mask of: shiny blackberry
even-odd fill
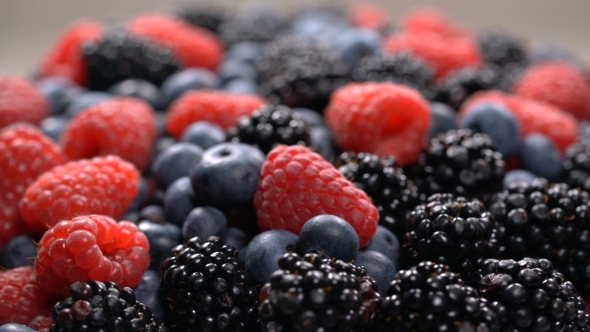
[[[282,104],[291,107],[306,107],[321,111],[325,108],[333,91],[349,82],[350,78],[349,68],[342,59],[339,53],[331,48],[316,41],[309,40],[294,36],[285,36],[268,43],[263,47],[263,55],[257,60],[257,66],[259,73],[260,86],[259,91],[274,104]]]
[[[465,68],[450,74],[443,85],[439,90],[436,96],[435,100],[446,104],[458,110],[461,106],[470,96],[479,91],[493,89],[497,76],[497,72],[488,67],[478,70],[470,68]]]
[[[390,230],[400,238],[406,231],[405,222],[411,211],[426,199],[406,176],[402,168],[397,167],[394,159],[387,157],[381,157],[367,153],[344,152],[340,155],[335,163],[341,173],[348,179],[354,183],[356,187],[365,191],[379,211],[380,218],[378,223]]]
[[[377,292],[377,288],[375,280],[367,274],[365,269],[342,261],[325,258],[313,253],[309,253],[302,257],[294,253],[287,253],[280,258],[278,262],[280,269],[273,273],[269,282],[263,288],[261,292],[259,310],[261,331],[305,332],[326,331],[368,331],[380,324],[381,318],[377,310],[382,299]]]
[[[549,260],[541,259],[525,258],[519,261],[490,259],[484,262],[481,272],[483,276],[479,285],[480,295],[489,301],[502,318],[502,331],[590,331],[590,318],[586,311],[586,305],[573,284],[565,278],[563,274],[554,269],[553,265]]]
[[[143,79],[159,86],[166,78],[180,69],[181,65],[170,50],[162,48],[143,39],[128,34],[122,30],[116,30],[108,33],[100,40],[96,42],[85,44],[83,48],[83,54],[87,68],[87,88],[94,90],[105,90],[116,83],[131,78]]]
[[[407,54],[392,55],[382,54],[377,54],[373,55],[362,57],[359,67],[352,71],[352,77],[354,81],[363,82],[367,81],[384,82],[391,82],[405,85],[420,91],[425,99],[432,100],[436,95],[436,87],[434,79],[434,71],[422,61]]]
[[[218,237],[210,237],[205,241],[195,237],[185,243],[172,248],[171,255],[162,265],[162,274],[161,282],[162,300],[169,304],[169,309],[168,325],[172,331],[192,332],[201,331],[252,331],[256,329],[258,298],[259,292],[243,265],[237,258],[237,250],[229,245],[224,245]]]
[[[500,317],[489,302],[484,299],[480,298],[476,289],[467,286],[459,276],[449,270],[448,266],[425,261],[407,270],[399,271],[390,284],[382,305],[383,324],[380,331],[392,331],[407,332],[414,331],[427,332],[440,331],[457,332],[470,331],[491,332],[500,331]]]
[[[73,283],[70,287],[70,297],[55,304],[53,311],[54,324],[50,328],[50,332],[77,332],[92,331],[125,332],[168,332],[165,326],[159,325],[156,317],[151,308],[136,300],[135,292],[130,287],[120,288],[112,282],[87,281]]]
[[[173,15],[186,21],[194,26],[206,29],[212,32],[218,33],[220,26],[228,19],[227,12],[224,8],[216,6],[211,4],[207,5],[200,4],[187,4],[182,5],[175,9]]]
[[[533,257],[549,259],[562,274],[569,280],[574,283],[579,290],[585,293],[590,291],[590,194],[577,188],[570,188],[567,184],[561,183],[549,184],[547,180],[541,178],[534,180],[531,184],[519,183],[513,184],[506,190],[493,196],[488,203],[488,210],[496,217],[498,224],[498,239],[500,243],[500,258],[520,259],[526,257]]]
[[[411,178],[421,191],[428,195],[439,193],[450,193],[469,198],[473,197],[483,199],[502,189],[502,182],[505,171],[505,163],[490,137],[482,133],[474,133],[467,129],[461,129],[439,134],[430,139],[429,143],[421,154],[417,163],[406,168],[406,174]]]
[[[299,113],[294,112],[288,107],[280,105],[276,106],[265,105],[248,117],[242,117],[238,122],[237,126],[230,129],[228,135],[228,139],[233,142],[240,142],[250,144],[256,146],[263,152],[268,153],[278,144],[311,146],[309,127],[301,118]]]
[[[486,31],[478,35],[477,40],[480,52],[485,62],[490,64],[494,64],[500,66],[504,66],[508,64],[517,63],[522,64],[526,62],[527,58],[527,49],[523,39],[517,36],[503,31],[491,30],[490,31]]]
[[[590,138],[589,140],[587,134],[581,133],[580,138],[580,142],[570,146],[566,151],[562,164],[563,164],[563,179],[570,187],[575,188],[579,187],[586,191],[590,191]]]

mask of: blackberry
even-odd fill
[[[358,267],[340,260],[334,260],[322,257],[314,253],[309,253],[302,257],[294,253],[287,253],[280,258],[278,262],[280,269],[273,273],[269,282],[263,287],[259,309],[261,331],[303,332],[308,331],[368,331],[380,323],[380,317],[375,308],[379,306],[381,298],[377,292],[376,280],[369,276],[363,267]]]
[[[496,149],[494,143],[488,135],[481,133],[473,133],[468,129],[459,129],[446,132],[434,136],[421,154],[417,163],[408,167],[406,172],[423,193],[429,195],[440,193],[450,193],[469,198],[473,197],[483,199],[502,189],[502,182],[505,171],[505,163],[501,155]]]
[[[526,257],[548,258],[554,265],[561,272],[583,292],[590,292],[590,194],[579,189],[572,189],[567,184],[559,183],[550,184],[547,180],[540,178],[535,180],[531,184],[517,183],[510,185],[508,189],[493,196],[488,203],[488,209],[495,217],[498,223],[498,239],[500,243],[500,258],[520,259]]]
[[[426,260],[449,266],[455,272],[459,273],[463,280],[470,285],[475,285],[474,273],[478,268],[485,258],[497,258],[498,243],[495,237],[495,230],[496,222],[493,216],[484,210],[484,204],[477,200],[471,200],[461,197],[455,197],[450,194],[437,194],[428,198],[425,204],[419,205],[410,215],[408,221],[409,230],[402,239],[402,266],[410,266]]]
[[[234,142],[240,142],[250,144],[256,146],[263,152],[268,153],[278,144],[311,146],[309,127],[301,118],[300,114],[292,111],[290,108],[281,105],[275,106],[265,105],[255,112],[249,117],[242,117],[238,122],[236,127],[231,128],[228,134],[228,139]]]
[[[396,236],[401,237],[406,231],[405,221],[410,212],[418,205],[424,201],[425,197],[419,192],[417,187],[406,176],[402,168],[396,166],[394,159],[387,157],[381,157],[367,153],[344,152],[338,157],[336,164],[340,172],[358,188],[365,191],[379,211],[380,218],[379,223],[393,232]]]
[[[401,332],[420,331],[428,332],[435,331],[447,331],[451,332],[474,331],[489,332],[500,331],[500,317],[489,302],[479,297],[476,289],[469,287],[454,273],[449,270],[448,266],[425,261],[407,270],[399,271],[396,276],[391,282],[382,304],[383,324],[380,331],[397,331]]]
[[[581,138],[579,142],[567,148],[562,164],[563,164],[563,178],[568,185],[573,188],[579,187],[586,191],[590,191],[590,140],[581,133]]]
[[[503,31],[492,30],[481,33],[477,37],[477,41],[481,55],[486,63],[494,64],[500,66],[504,66],[508,64],[515,63],[524,64],[527,60],[527,50],[524,41],[518,36]]]
[[[194,332],[199,331],[251,331],[256,329],[258,297],[260,293],[242,264],[237,257],[237,250],[229,245],[224,245],[218,237],[211,236],[205,241],[195,237],[182,244],[175,247],[171,250],[172,255],[162,265],[163,274],[161,280],[162,295],[169,304],[169,326],[172,331]]]
[[[556,271],[549,260],[541,259],[524,258],[518,262],[514,260],[486,260],[480,272],[483,276],[479,285],[480,295],[489,301],[503,319],[502,331],[590,331],[590,318],[586,311],[586,305],[573,284],[565,278],[563,274]]]
[[[465,68],[450,74],[447,78],[444,84],[439,90],[436,96],[435,100],[446,104],[458,110],[461,106],[470,96],[479,91],[492,89],[497,78],[497,73],[493,70],[489,68],[484,68],[480,70],[476,70],[471,68]]]
[[[286,27],[284,20],[271,13],[243,13],[226,20],[219,28],[219,34],[222,40],[229,46],[241,42],[251,42],[264,43],[270,41],[278,35],[282,34]]]
[[[327,104],[331,93],[338,88],[349,82],[349,68],[343,60],[338,52],[316,41],[308,40],[294,36],[286,36],[267,43],[263,48],[263,53],[257,62],[260,84],[260,92],[275,104],[281,104],[291,107],[305,107],[314,109],[321,112]]]
[[[129,332],[133,331],[154,332],[168,332],[166,328],[158,324],[157,318],[151,308],[136,300],[135,292],[129,286],[122,289],[112,282],[89,281],[87,282],[75,282],[70,287],[70,297],[55,304],[53,308],[53,316],[54,324],[50,327],[50,332],[59,332],[106,331]]]
[[[175,16],[186,21],[194,26],[206,29],[217,34],[221,25],[228,19],[226,10],[220,7],[209,4],[210,5],[196,4],[185,4],[178,7],[174,12]]]
[[[436,87],[434,79],[434,71],[422,61],[407,54],[392,55],[382,54],[376,54],[374,55],[366,56],[362,58],[359,66],[352,73],[352,77],[354,81],[362,82],[366,81],[387,82],[391,82],[405,85],[420,91],[424,98],[431,101],[436,95]]]

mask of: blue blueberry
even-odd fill
[[[220,84],[220,81],[216,74],[205,69],[190,68],[181,71],[172,75],[165,80],[161,86],[159,100],[158,108],[165,109],[176,99],[189,90],[214,89],[218,88]]]
[[[532,183],[537,176],[534,174],[528,171],[520,169],[516,169],[518,170],[513,170],[506,172],[503,181],[503,186],[506,190],[511,184],[516,183],[523,182],[528,184]]]
[[[195,201],[196,201],[194,192],[192,188],[190,178],[187,176],[178,179],[171,184],[166,190],[163,200],[166,218],[170,222],[182,228],[182,226],[188,215],[196,206]]]
[[[251,203],[257,188],[260,171],[265,160],[265,154],[255,147],[250,145],[239,143],[225,143],[213,147],[205,151],[200,162],[193,164],[190,171],[191,182],[196,196],[206,204],[223,209],[239,207]]]
[[[389,283],[395,276],[397,272],[395,265],[384,255],[378,252],[370,250],[363,250],[358,253],[353,265],[365,267],[369,275],[373,277],[377,283],[379,293],[382,295],[386,295]]]
[[[558,150],[551,140],[541,134],[531,134],[524,139],[519,155],[522,168],[529,171],[538,176],[546,178],[551,181],[557,180],[562,172],[562,165],[560,155]]]
[[[227,82],[236,79],[243,79],[253,81],[258,81],[258,71],[254,65],[243,61],[237,60],[227,59],[221,64],[219,68],[218,73],[222,82]]]
[[[290,232],[283,230],[271,230],[262,233],[254,237],[249,244],[245,256],[245,266],[249,271],[253,279],[262,284],[268,282],[272,273],[279,269],[278,264],[278,259],[287,252],[296,248],[298,239],[298,236]]]
[[[362,58],[368,55],[374,54],[381,46],[381,38],[378,32],[366,29],[348,29],[343,32],[335,39],[334,44],[335,49],[339,51],[344,61],[352,68],[358,67]]]
[[[430,104],[431,122],[431,126],[429,134],[434,137],[437,134],[446,132],[450,130],[457,129],[456,116],[456,112],[449,106],[443,103],[437,102],[433,102]]]
[[[192,124],[186,128],[181,137],[181,141],[186,142],[192,143],[200,147],[205,150],[218,144],[222,143],[226,141],[226,136],[224,130],[220,127],[212,123],[204,121],[200,121]]]
[[[140,220],[145,220],[150,221],[156,223],[161,223],[165,221],[165,213],[163,207],[162,207],[158,205],[148,205],[140,210],[139,212],[139,216]]]
[[[384,255],[388,258],[393,262],[395,266],[399,266],[399,260],[400,244],[398,238],[391,231],[384,227],[379,225],[376,232],[371,239],[365,250],[370,250],[378,252]]]
[[[256,82],[249,80],[239,78],[235,79],[229,81],[223,85],[222,89],[228,93],[237,94],[248,94],[252,95],[258,93],[258,86]]]
[[[342,32],[350,28],[350,25],[346,18],[333,12],[325,11],[308,11],[295,19],[292,25],[292,32],[300,37],[313,40],[331,45],[333,45],[334,42]]]
[[[198,237],[202,239],[206,239],[211,236],[217,236],[225,241],[227,237],[228,227],[228,222],[223,212],[213,207],[197,207],[190,212],[185,221],[182,228],[182,237],[185,242],[194,237]]]
[[[180,243],[182,239],[182,235],[181,230],[178,226],[170,223],[164,222],[155,222],[147,220],[143,220],[138,223],[138,227],[139,231],[143,232],[146,236],[150,242],[161,237],[165,237],[175,241],[175,242]]]
[[[235,227],[229,227],[225,243],[239,250],[245,249],[249,242],[250,238],[246,233],[239,228]]]
[[[51,113],[56,115],[63,114],[68,104],[79,94],[83,93],[83,89],[75,85],[75,83],[68,79],[61,77],[48,77],[42,79],[37,82],[37,86],[42,94],[47,97],[50,104]]]
[[[116,96],[127,96],[132,97],[143,100],[150,104],[153,107],[157,107],[159,90],[155,85],[147,81],[139,79],[128,79],[115,84],[108,89],[108,92]]]
[[[9,269],[22,266],[33,266],[34,259],[37,255],[37,247],[32,238],[27,235],[19,235],[10,240],[2,250],[0,257],[0,265]]]
[[[310,139],[312,146],[318,149],[318,153],[327,160],[333,160],[335,155],[336,154],[331,132],[328,127],[321,126],[311,128],[310,133]]]
[[[76,96],[69,104],[65,111],[65,115],[72,118],[86,109],[90,107],[111,99],[113,97],[110,93],[95,91],[88,91],[83,93]]]
[[[359,239],[357,234],[353,227],[345,220],[333,215],[324,214],[315,217],[306,222],[301,229],[299,236],[299,248],[303,253],[312,252],[316,252],[331,258],[336,258],[348,262],[354,260],[359,248]]]
[[[476,132],[484,133],[491,137],[496,145],[497,149],[503,156],[507,157],[517,151],[519,147],[520,128],[516,119],[510,110],[499,104],[493,103],[485,103],[477,106],[468,113],[461,121],[461,128],[468,128]]]
[[[40,125],[40,129],[44,132],[44,134],[51,138],[53,141],[58,142],[70,119],[66,116],[62,115],[53,115],[55,116],[50,116],[46,118],[42,121]]]
[[[36,331],[25,326],[20,324],[13,323],[10,323],[0,326],[0,332],[36,332]]]
[[[153,310],[156,316],[160,322],[163,322],[165,318],[165,309],[160,300],[159,288],[160,286],[160,274],[156,271],[148,269],[143,274],[141,283],[135,288],[135,293],[137,301],[141,302]]]
[[[262,48],[260,44],[255,42],[241,42],[233,45],[226,51],[225,58],[228,59],[249,63],[255,65],[257,60],[262,54]]]
[[[167,237],[158,237],[149,241],[150,269],[159,271],[163,262],[170,257],[171,250],[181,242]]]
[[[196,162],[198,163],[203,153],[203,149],[198,146],[191,143],[181,142],[173,145],[167,148],[156,157],[151,167],[151,172],[159,188],[166,189],[171,183],[180,178],[188,175],[192,164]]]
[[[148,188],[147,183],[143,177],[141,177],[138,192],[127,212],[137,212],[145,201],[148,195]]]
[[[301,120],[310,127],[325,127],[326,125],[325,121],[322,114],[310,109],[304,108],[293,108],[292,111],[300,116]]]

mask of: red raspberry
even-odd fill
[[[46,99],[33,84],[23,78],[10,76],[0,76],[0,128],[1,128],[20,121],[38,124],[49,114],[49,104]]]
[[[513,88],[515,94],[545,102],[556,106],[567,112],[572,113],[578,120],[584,120],[589,118],[590,104],[590,89],[586,84],[584,76],[574,67],[567,63],[553,62],[545,62],[531,67],[518,79]]]
[[[118,97],[91,107],[75,116],[61,136],[61,143],[65,152],[72,160],[90,158],[96,156],[113,154],[133,163],[138,169],[142,170],[148,165],[151,155],[152,148],[157,138],[156,118],[152,109],[147,103],[137,99],[126,97]]]
[[[45,305],[48,299],[48,294],[40,288],[36,281],[33,267],[21,267],[8,270],[0,273],[0,325],[11,323],[26,325],[36,316]]]
[[[0,236],[0,249],[15,236],[24,232],[19,222],[18,203],[22,197],[26,188],[42,174],[56,166],[64,163],[67,159],[60,147],[56,145],[39,130],[31,125],[19,123],[0,130],[0,173],[4,179],[0,183]]]
[[[216,124],[225,129],[228,129],[236,124],[239,118],[243,116],[248,116],[268,102],[259,96],[251,95],[242,95],[213,91],[195,91],[186,93],[172,104],[169,111],[167,121],[167,131],[173,137],[178,139],[186,128],[191,124],[198,121],[207,121]]]
[[[280,145],[271,151],[262,167],[261,176],[254,200],[254,204],[257,210],[258,225],[260,230],[281,229],[299,234],[301,228],[309,219],[322,214],[331,214],[342,218],[350,223],[358,234],[361,248],[367,245],[376,230],[379,217],[379,213],[365,192],[357,188],[340,173],[333,165],[326,161],[318,154],[302,146],[288,146]]]
[[[115,156],[108,156],[86,160],[74,161],[55,168],[45,173],[28,187],[19,205],[21,214],[31,230],[42,232],[62,220],[66,220],[79,215],[94,214],[94,213],[119,218],[126,212],[138,192],[140,179],[139,173],[133,165]]]
[[[128,27],[130,32],[136,35],[144,37],[169,48],[173,51],[178,59],[187,67],[203,67],[212,70],[216,70],[222,59],[224,51],[222,43],[217,36],[206,30],[196,27],[177,19],[163,15],[155,14],[148,14],[136,18],[129,22]]]
[[[41,332],[48,332],[53,324],[54,322],[52,315],[52,309],[50,308],[43,309],[29,322],[28,327],[36,331]]]
[[[389,25],[389,21],[387,16],[382,8],[369,4],[358,4],[353,6],[352,6],[349,12],[349,20],[353,26],[360,28],[370,29],[376,31],[382,31],[386,29]]]
[[[117,222],[109,217],[101,215],[85,215],[68,220],[61,221],[43,235],[38,247],[38,254],[35,260],[35,269],[40,287],[45,290],[67,296],[70,284],[79,281],[95,280],[100,281],[112,281],[120,287],[136,287],[141,281],[143,273],[150,265],[149,244],[145,234],[139,232],[136,225],[127,221]]]
[[[82,86],[86,86],[86,70],[85,61],[82,52],[82,47],[84,43],[99,40],[102,34],[100,25],[92,21],[80,21],[73,24],[66,29],[59,38],[57,42],[44,59],[41,64],[39,73],[41,77],[54,76],[60,76],[68,78],[76,82]]]
[[[437,10],[432,8],[420,8],[405,15],[402,19],[402,27],[404,31],[413,33],[430,32],[439,34],[450,37],[468,37],[468,32],[465,28],[458,26],[453,22],[450,21],[444,14]]]
[[[422,147],[422,139],[430,127],[430,115],[428,103],[421,97],[419,92],[405,86],[388,83],[353,83],[339,89],[334,93],[326,111],[326,120],[332,131],[335,141],[342,149],[357,152],[368,152],[380,155],[393,155],[403,165],[416,161]]]

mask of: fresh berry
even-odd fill
[[[531,184],[536,177],[536,175],[528,171],[520,169],[514,169],[506,172],[503,182],[503,189],[507,189],[513,184],[522,182],[526,184]]]
[[[332,99],[326,111],[326,120],[333,133],[336,144],[344,150],[356,152],[368,152],[380,155],[392,155],[402,167],[416,161],[422,147],[422,139],[428,131],[430,124],[430,113],[428,109],[428,105],[418,92],[405,86],[388,83],[355,83],[346,86],[338,90],[332,95]]]
[[[251,239],[244,231],[237,227],[229,227],[226,236],[227,240],[225,242],[229,245],[239,250],[246,249]]]
[[[192,164],[199,162],[201,159],[203,151],[200,147],[190,143],[181,142],[172,145],[160,153],[155,159],[151,167],[152,175],[158,186],[164,190],[176,180],[184,176],[188,176]]]
[[[262,168],[259,184],[254,200],[254,204],[257,210],[258,224],[261,231],[272,229],[284,229],[299,235],[302,225],[315,216],[323,214],[330,214],[340,217],[352,225],[359,237],[361,247],[365,247],[376,230],[379,214],[376,208],[370,201],[366,193],[358,189],[332,166],[319,155],[302,146],[285,146],[281,145],[270,152]]]
[[[202,92],[189,92],[185,94],[174,103],[171,107],[168,114],[167,129],[171,136],[176,138],[180,138],[185,129],[193,123],[199,121],[207,121],[226,129],[236,125],[240,117],[249,115],[267,103],[262,97],[247,95],[234,95],[222,92],[204,91]]]
[[[590,177],[590,149],[583,139],[570,147],[566,150],[562,163],[564,172],[563,177],[566,183],[573,188],[578,187],[582,188],[586,191],[590,191],[590,181],[586,180]]]
[[[2,267],[10,269],[18,267],[28,266],[32,266],[34,262],[34,258],[37,254],[37,246],[35,243],[33,238],[28,235],[20,235],[12,238],[2,249],[0,256],[0,264]]]
[[[278,34],[285,29],[285,21],[271,10],[267,11],[262,10],[257,13],[255,8],[252,12],[248,12],[240,13],[225,21],[219,28],[219,34],[225,44],[231,46],[243,42],[249,42],[264,43],[272,40]]]
[[[149,250],[150,262],[149,269],[156,271],[159,271],[162,264],[169,256],[172,249],[176,246],[181,243],[180,229],[174,225],[166,223],[156,223],[144,220],[139,222],[138,226],[138,230],[146,235],[149,243]]]
[[[12,323],[8,323],[0,326],[0,332],[49,332],[47,331],[38,331],[21,324]]]
[[[378,32],[365,29],[347,29],[340,34],[334,41],[334,46],[340,53],[344,61],[352,68],[358,67],[364,57],[369,56],[379,51],[381,44],[381,37]]]
[[[463,37],[467,35],[468,31],[457,25],[444,15],[444,13],[432,8],[424,7],[426,8],[419,8],[408,13],[402,18],[401,26],[406,32],[413,33],[433,33],[448,37]]]
[[[228,222],[223,212],[213,207],[207,206],[203,207],[198,207],[192,210],[187,217],[182,228],[182,240],[187,241],[194,237],[198,237],[204,239],[214,236],[221,238],[222,240],[227,238],[228,228]]]
[[[164,208],[165,210],[166,220],[180,227],[183,225],[188,215],[196,206],[196,199],[189,176],[179,178],[175,181],[166,189],[163,201]]]
[[[375,279],[380,294],[386,295],[387,286],[396,274],[397,270],[394,263],[382,253],[376,251],[364,249],[364,250],[359,251],[353,263],[356,266],[365,268],[370,276]]]
[[[213,90],[218,89],[221,84],[219,77],[211,71],[201,68],[187,68],[176,73],[165,80],[161,87],[159,101],[161,109],[167,109],[170,105],[173,102],[186,92],[192,90]]]
[[[176,8],[174,12],[175,16],[184,20],[194,26],[208,30],[217,34],[221,25],[229,18],[225,8],[217,5],[198,3],[200,4],[193,4],[187,3]]]
[[[456,119],[456,113],[454,109],[447,105],[439,102],[431,102],[430,105],[431,122],[431,126],[429,132],[430,137],[436,136],[438,134],[446,132],[452,130],[457,129],[458,125]]]
[[[536,176],[543,177],[551,181],[559,180],[562,173],[562,163],[560,154],[555,145],[545,136],[541,134],[532,134],[525,138],[519,152],[519,160],[523,169],[530,171],[536,175]]]
[[[346,221],[336,216],[325,214],[313,217],[302,226],[299,236],[299,250],[304,253],[313,252],[317,253],[323,256],[342,260],[348,262],[353,261],[356,257],[358,250],[358,245],[359,239],[354,228]]]
[[[458,110],[460,107],[470,96],[479,91],[493,89],[496,77],[496,73],[488,68],[478,70],[471,68],[465,68],[460,70],[454,71],[448,74],[443,85],[438,91],[435,100],[442,102]]]
[[[50,329],[53,324],[52,310],[49,306],[43,309],[29,322],[28,327],[36,331],[41,332],[50,332]]]
[[[250,64],[255,65],[257,60],[262,54],[262,47],[259,43],[253,42],[241,42],[231,46],[227,51],[225,55],[226,59],[229,59],[244,62]]]
[[[39,128],[47,137],[51,139],[55,142],[59,142],[60,138],[70,120],[67,116],[59,115],[57,116],[53,116],[47,117],[39,124]]]
[[[400,243],[396,235],[394,234],[388,229],[380,225],[379,225],[375,234],[371,239],[368,245],[364,250],[370,251],[374,251],[378,252],[382,254],[390,260],[395,266],[399,266],[400,247]],[[381,291],[385,291],[387,288],[380,288]]]
[[[148,269],[143,274],[142,282],[134,289],[137,301],[143,303],[149,308],[153,309],[155,315],[158,319],[158,321],[163,322],[165,319],[164,303],[161,302],[159,297],[160,287],[160,276],[159,269],[156,271]]]
[[[82,88],[76,85],[76,83],[71,80],[64,77],[56,76],[54,77],[48,77],[39,79],[36,83],[36,85],[39,90],[46,98],[50,104],[51,114],[56,115],[62,115],[71,100],[79,94],[83,92]]]
[[[224,83],[237,79],[241,79],[253,82],[256,82],[258,77],[258,73],[255,65],[241,60],[226,59],[220,66],[218,72],[221,79]]]
[[[113,154],[133,163],[138,169],[143,170],[148,164],[151,155],[151,151],[157,135],[154,113],[150,106],[146,103],[136,99],[125,97],[118,97],[111,100],[95,105],[76,116],[69,124],[61,138],[61,143],[66,154],[72,159],[90,158],[99,155]]]
[[[19,204],[21,215],[26,222],[28,228],[36,232],[42,232],[62,220],[68,220],[78,215],[93,214],[101,214],[118,219],[125,213],[132,202],[138,190],[140,178],[137,169],[131,164],[115,156],[108,156],[91,159],[70,162],[47,171],[28,187]]]
[[[118,96],[131,97],[142,100],[148,103],[155,108],[159,106],[159,92],[158,87],[154,85],[154,84],[142,79],[127,79],[122,81],[111,86],[107,91],[114,96]]]
[[[64,115],[70,118],[72,118],[91,107],[108,100],[114,97],[109,93],[98,91],[86,91],[79,94],[72,98],[65,110]]]
[[[181,137],[181,141],[191,143],[196,145],[200,147],[205,150],[214,146],[222,143],[226,141],[226,135],[222,128],[212,123],[205,121],[199,121],[192,124],[185,129]]]
[[[390,25],[388,18],[383,9],[376,6],[365,3],[366,4],[356,4],[352,6],[348,12],[348,18],[351,24],[355,27],[362,29],[366,29],[381,32],[385,31]]]
[[[297,248],[298,240],[298,236],[290,232],[283,230],[271,230],[264,231],[254,237],[248,245],[244,260],[245,265],[253,279],[257,282],[263,284],[269,281],[272,274],[279,269],[278,260],[280,257],[289,252],[293,252]]]
[[[2,309],[0,313],[0,325],[10,323],[14,323],[26,325],[34,318],[45,305],[48,300],[48,295],[37,283],[35,279],[35,270],[31,267],[20,267],[0,272],[0,305]]]
[[[32,84],[28,81],[20,77],[12,76],[0,75],[0,129],[9,125],[20,121],[38,124],[50,113],[50,106],[48,101],[44,95]]]
[[[520,37],[507,32],[495,30],[488,30],[490,31],[485,31],[477,36],[477,40],[480,52],[484,61],[490,64],[494,64],[502,67],[510,64],[526,62],[528,53],[525,43]]]

